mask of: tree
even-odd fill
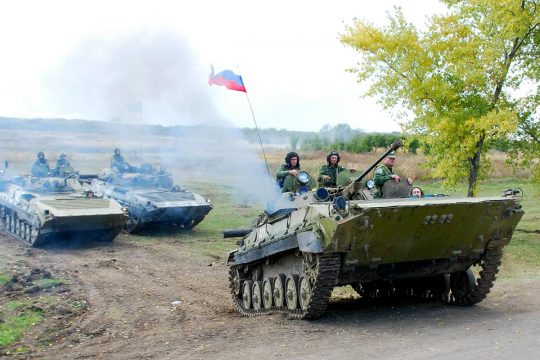
[[[429,161],[435,177],[443,177],[445,186],[454,187],[462,178],[468,178],[468,196],[475,196],[478,179],[484,174],[489,165],[480,160],[494,141],[512,135],[523,125],[521,99],[515,95],[524,89],[522,84],[532,84],[538,94],[540,42],[540,0],[443,0],[449,9],[446,14],[430,17],[425,33],[406,22],[400,9],[396,8],[386,27],[378,28],[365,21],[357,20],[341,36],[342,43],[353,48],[363,55],[357,67],[350,70],[357,73],[359,81],[372,81],[366,96],[375,96],[385,108],[397,110],[397,114],[405,120],[404,130],[417,135],[422,145],[429,148]]]
[[[540,152],[540,105],[539,96],[531,96],[522,100],[521,105],[521,111],[518,115],[520,119],[517,132],[511,140],[511,144],[509,153],[511,161],[517,166],[520,166],[533,168],[533,174],[536,181],[540,180],[540,162],[534,162]]]

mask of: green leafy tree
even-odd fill
[[[468,178],[468,196],[475,196],[479,177],[484,174],[490,164],[480,161],[494,140],[506,138],[522,126],[522,100],[514,95],[524,88],[521,84],[534,84],[537,94],[540,75],[540,28],[540,0],[443,0],[449,10],[444,14],[431,17],[428,21],[426,31],[421,31],[406,21],[400,9],[396,8],[385,27],[379,28],[365,21],[357,20],[341,35],[341,42],[364,55],[354,70],[360,81],[371,81],[367,96],[377,97],[383,106],[396,112],[405,122],[405,130],[417,135],[421,144],[429,149],[429,159],[435,177],[444,177],[446,187],[454,187],[460,179]]]
[[[532,169],[535,180],[540,181],[540,163],[537,161],[540,153],[540,96],[536,95],[525,98],[521,102],[521,111],[518,116],[520,120],[518,130],[511,140],[510,144],[505,144],[509,147],[510,161],[516,166],[528,167]]]

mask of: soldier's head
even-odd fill
[[[419,187],[415,187],[411,189],[411,196],[413,197],[417,197],[419,198],[424,197],[424,193],[422,189]]]
[[[115,148],[114,151],[114,155],[115,155],[119,156],[120,154],[120,149],[119,148]]]
[[[384,164],[388,167],[393,167],[395,163],[396,155],[395,151],[391,151],[383,161]]]
[[[290,152],[286,155],[285,160],[285,161],[291,170],[292,169],[300,168],[300,159],[299,155],[295,152]]]
[[[37,155],[37,158],[41,160],[43,160],[45,157],[44,153],[40,151]]]
[[[59,156],[59,157],[57,161],[59,164],[63,164],[67,163],[67,155],[65,153],[61,153]]]
[[[327,156],[327,163],[332,166],[337,166],[340,161],[340,157],[339,153],[336,150],[332,150]]]

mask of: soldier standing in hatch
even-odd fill
[[[56,163],[56,166],[54,170],[54,174],[55,176],[64,177],[75,172],[74,168],[71,165],[65,153],[61,153],[61,154]]]
[[[388,155],[383,161],[383,163],[377,166],[374,172],[374,181],[375,185],[374,198],[383,198],[383,191],[382,189],[385,182],[391,180],[398,182],[400,181],[401,177],[393,173],[393,167],[395,164],[396,155],[395,151],[391,151]],[[413,181],[411,178],[407,178],[407,182],[411,185]]]
[[[278,169],[276,173],[276,181],[280,189],[282,189],[286,177],[290,175],[294,177],[297,176],[300,170],[300,159],[299,155],[295,152],[289,152],[285,158],[285,164],[281,165]]]
[[[327,163],[321,167],[318,179],[319,187],[337,187],[338,174],[344,171],[349,171],[343,167],[339,165],[340,160],[340,156],[337,151],[333,150],[327,156]]]
[[[37,155],[37,159],[33,165],[31,171],[31,175],[37,177],[45,177],[49,175],[49,170],[50,172],[48,160],[45,158],[44,153],[40,151]]]
[[[123,157],[124,156],[121,156],[120,150],[119,148],[115,148],[114,151],[114,153],[111,159],[111,168],[121,171],[123,167],[123,164],[125,161]]]

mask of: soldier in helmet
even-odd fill
[[[114,153],[111,159],[111,168],[115,169],[119,171],[122,171],[123,167],[123,165],[125,161],[121,153],[119,148],[115,148],[114,151]]]
[[[31,170],[31,175],[37,177],[45,177],[49,175],[49,170],[50,172],[48,160],[45,157],[44,153],[40,151],[37,155],[37,159],[34,163]]]
[[[342,172],[349,171],[343,167],[339,165],[340,160],[340,156],[337,151],[333,150],[328,154],[326,159],[328,163],[321,167],[319,174],[318,181],[320,187],[338,187],[338,175]]]
[[[297,176],[300,170],[300,159],[299,155],[295,152],[288,152],[285,158],[285,164],[281,165],[278,169],[276,173],[276,182],[281,190],[283,188],[284,182],[287,176],[293,176],[293,177]]]
[[[65,153],[61,153],[58,159],[57,158],[56,166],[53,172],[55,176],[64,177],[67,175],[72,174],[76,171],[74,169],[71,165]]]
[[[383,163],[377,166],[374,172],[374,177],[373,179],[375,184],[374,197],[379,198],[383,197],[383,191],[382,189],[385,182],[391,180],[398,182],[400,181],[401,177],[393,173],[393,167],[395,163],[396,159],[396,151],[391,151],[388,155],[383,161]],[[407,182],[411,185],[413,181],[411,178],[407,178]]]

